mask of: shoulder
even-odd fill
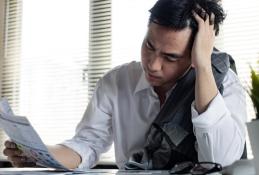
[[[229,70],[226,75],[223,81],[223,88],[224,86],[223,95],[224,97],[227,96],[235,94],[235,95],[240,97],[245,98],[245,89],[242,85],[236,73],[234,72],[230,69]]]
[[[99,86],[103,86],[110,89],[117,89],[123,87],[131,88],[135,88],[136,85],[142,73],[142,67],[140,62],[133,61],[133,62],[128,63],[118,66],[114,68],[108,72],[99,80],[98,85]]]
[[[234,84],[236,84],[240,86],[241,86],[240,80],[239,79],[237,75],[233,70],[229,69],[225,77],[224,76],[223,84],[225,88],[230,86]]]
[[[128,63],[117,66],[109,71],[104,75],[102,79],[106,80],[110,80],[115,81],[113,80],[119,81],[121,79],[133,78],[141,74],[142,72],[142,68],[140,62],[133,61],[133,62]]]
[[[140,62],[132,61],[133,62],[123,64],[115,67],[106,73],[104,77],[112,76],[116,75],[120,73],[126,73],[138,70],[141,70],[141,64]]]

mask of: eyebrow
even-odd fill
[[[185,56],[175,53],[162,53],[163,55],[178,59],[182,58]],[[155,49],[153,45],[149,40],[150,39],[147,39],[147,43],[149,44],[152,49]]]
[[[179,54],[173,53],[163,53],[163,55],[171,57],[178,59],[185,57],[184,56]]]
[[[155,49],[152,43],[147,39],[147,42],[149,46],[153,49]]]

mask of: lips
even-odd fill
[[[148,72],[146,72],[146,76],[147,80],[151,83],[152,82],[156,82],[160,81],[160,77],[152,74]]]
[[[151,83],[151,82],[155,82],[160,81],[161,77],[162,76],[158,76],[151,73],[150,72],[148,69],[149,68],[144,68],[145,75],[147,80]]]
[[[149,77],[155,79],[159,79],[161,77],[154,75],[153,75],[149,73],[147,73]]]

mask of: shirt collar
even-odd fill
[[[144,71],[142,69],[142,72],[137,84],[135,89],[134,94],[135,94],[140,91],[147,89],[152,88],[152,87],[146,79]]]
[[[146,79],[144,70],[143,69],[142,67],[142,72],[137,84],[135,89],[134,94],[136,94],[136,93],[146,89],[152,89],[153,91],[153,88]],[[176,87],[177,83],[166,93],[167,98],[175,87]],[[191,65],[181,77],[182,77],[192,68]]]

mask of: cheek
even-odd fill
[[[175,78],[177,77],[178,73],[177,66],[170,66],[172,67],[167,66],[165,68],[164,66],[163,74],[166,80],[176,79]]]
[[[147,52],[143,47],[142,45],[141,52],[141,61],[144,66],[148,63],[148,60],[149,56]]]
[[[166,80],[174,80],[183,75],[186,70],[187,68],[188,70],[189,64],[185,63],[186,64],[183,64],[179,62],[178,63],[170,64],[165,65],[163,73],[166,78]]]

